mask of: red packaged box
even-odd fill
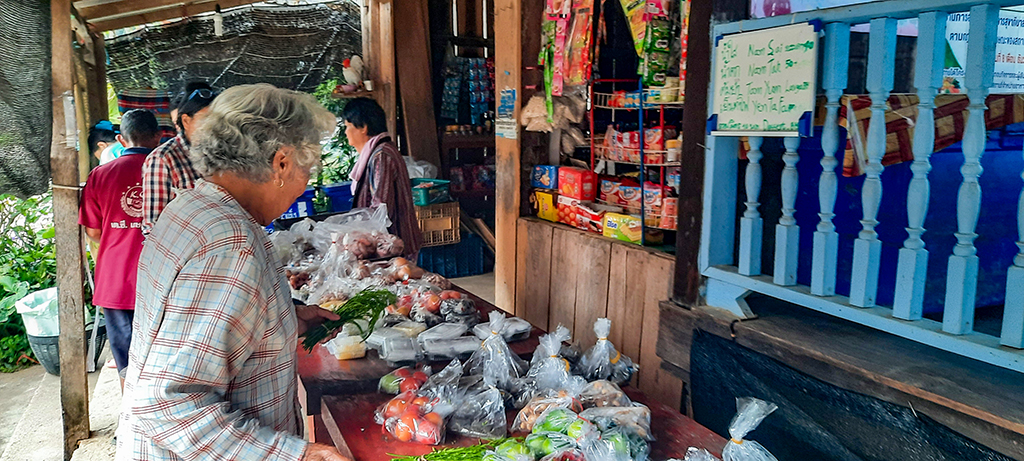
[[[597,175],[593,172],[585,169],[572,167],[560,167],[558,174],[558,182],[560,195],[584,201],[591,201],[595,199],[597,194]]]
[[[558,223],[559,222],[575,227],[578,227],[578,206],[580,201],[573,198],[560,195],[557,200]]]

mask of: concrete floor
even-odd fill
[[[63,430],[60,403],[60,378],[46,373],[42,366],[37,365],[15,373],[0,373],[0,461],[23,461],[27,460],[58,461],[63,460]],[[95,401],[91,398],[91,407],[96,409],[112,405],[119,405],[119,397],[116,401],[106,400]],[[89,375],[90,393],[94,392],[100,380],[102,370]],[[105,351],[101,361],[101,366],[109,357],[109,352]]]
[[[493,304],[495,299],[495,281],[494,272],[481,275],[462,278],[451,279],[453,283],[468,291]]]

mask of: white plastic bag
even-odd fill
[[[466,373],[470,375],[483,375],[485,382],[501,389],[507,390],[511,387],[512,381],[523,376],[527,370],[527,363],[510,350],[503,335],[508,323],[503,312],[492,310],[489,314],[491,333],[483,342],[481,346],[466,363]]]
[[[777,409],[777,405],[755,398],[737,398],[737,412],[730,424],[729,431],[731,439],[723,450],[723,461],[778,461],[775,457],[758,442],[744,439],[750,432],[757,428],[764,418]]]
[[[539,347],[535,350],[535,355],[539,354],[543,357],[529,369],[527,376],[534,379],[539,391],[569,389],[571,381],[581,380],[580,377],[571,375],[568,362],[559,355],[563,341],[567,341],[571,336],[569,329],[559,324],[555,331],[539,338]]]
[[[686,455],[683,461],[720,461],[705,449],[699,449],[695,447],[690,447],[687,451]]]
[[[589,381],[604,379],[620,385],[630,380],[636,368],[631,359],[617,351],[613,344],[607,339],[611,328],[611,321],[606,318],[599,318],[594,325],[594,331],[598,339],[595,345],[585,353],[580,362],[580,368],[584,377]]]
[[[425,178],[430,179],[437,178],[438,170],[437,166],[434,165],[429,162],[420,160],[418,161],[411,158],[412,157],[405,156],[404,158],[410,179],[421,178]]]

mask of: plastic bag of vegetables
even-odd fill
[[[605,379],[620,385],[630,380],[636,368],[631,359],[621,354],[607,338],[611,328],[611,321],[606,318],[599,318],[594,325],[594,331],[598,338],[596,344],[584,354],[580,362],[580,368],[583,375],[589,382],[600,379]]]
[[[496,310],[489,313],[491,333],[483,342],[480,349],[475,352],[466,363],[466,374],[481,374],[486,382],[502,389],[509,389],[513,381],[525,375],[528,364],[510,350],[502,334],[506,326],[505,314]]]
[[[419,368],[406,366],[394,370],[380,379],[378,389],[380,392],[390,394],[398,394],[402,392],[415,391],[425,384],[431,374],[431,370],[429,366]]]
[[[544,414],[550,410],[555,408],[566,409],[574,414],[583,410],[579,402],[576,398],[580,388],[576,387],[572,387],[560,390],[552,394],[537,396],[528,402],[517,415],[512,426],[512,432],[530,431],[535,429],[535,425]]]
[[[501,392],[496,388],[489,386],[481,391],[468,393],[461,399],[450,419],[447,427],[449,431],[471,437],[487,439],[505,438],[507,423],[504,402]]]
[[[463,375],[463,365],[458,359],[454,359],[443,369],[439,372],[429,377],[420,389],[419,394],[427,397],[431,399],[436,399],[435,403],[442,404],[446,404],[454,407],[458,405],[461,395],[459,387],[460,380]]]
[[[526,377],[533,378],[538,391],[553,390],[560,390],[579,387],[577,381],[582,381],[581,377],[571,375],[569,363],[559,355],[562,343],[571,337],[569,329],[559,324],[555,331],[539,338],[539,345],[534,354],[543,356],[540,360],[529,369]]]
[[[649,408],[639,403],[635,403],[628,407],[595,407],[582,411],[579,416],[591,422],[603,431],[607,430],[613,427],[620,427],[629,434],[643,438],[649,441],[655,440],[651,431],[651,413]]]
[[[775,457],[758,442],[744,439],[748,433],[754,430],[766,417],[777,409],[776,405],[759,399],[747,397],[745,398],[737,398],[737,412],[729,426],[730,439],[723,450],[723,461],[778,461]]]
[[[403,442],[414,442],[431,445],[436,445],[442,443],[445,432],[445,416],[428,397],[416,395],[415,391],[410,391],[398,395],[378,409],[374,419],[381,423],[383,432],[390,435]]]
[[[542,458],[577,448],[573,439],[566,435],[558,432],[543,432],[539,433],[533,433],[526,437],[525,444],[530,450],[534,457],[538,458]]]
[[[579,396],[579,400],[583,408],[587,409],[595,407],[627,407],[631,406],[632,402],[625,394],[618,385],[606,380],[597,380],[585,386]]]

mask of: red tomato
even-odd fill
[[[424,420],[419,420],[414,433],[415,441],[426,444],[434,445],[440,442],[439,426],[431,422]]]
[[[414,372],[410,368],[406,367],[402,367],[392,372],[393,375],[400,378],[408,378],[412,376]]]
[[[436,425],[439,427],[443,424],[443,419],[438,413],[434,412],[430,412],[424,415],[423,419]]]
[[[420,405],[416,404],[410,404],[407,408],[404,413],[404,415],[413,415],[417,417],[420,415],[421,407]]]
[[[414,391],[418,390],[421,385],[421,383],[414,379],[410,377],[403,380],[400,385],[400,392],[407,392]]]
[[[397,439],[404,442],[408,442],[413,439],[415,427],[417,422],[416,417],[410,414],[406,414],[397,421],[394,426],[394,434]]]
[[[413,379],[422,383],[425,383],[428,379],[428,377],[424,372],[420,371],[415,371],[417,372],[413,373],[412,378]]]
[[[416,397],[412,402],[412,404],[421,406],[426,404],[430,401],[425,397]]]
[[[386,405],[384,414],[385,418],[390,418],[399,416],[406,411],[408,407],[408,403],[400,398],[395,398],[390,401]]]

